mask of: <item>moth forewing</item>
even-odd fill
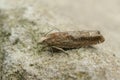
[[[47,44],[49,46],[55,46],[61,48],[77,48],[87,46],[93,45],[101,43],[105,41],[104,37],[100,34],[100,31],[67,31],[65,32],[57,32],[49,34],[46,36],[41,38],[40,41],[41,44]]]

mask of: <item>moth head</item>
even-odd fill
[[[47,37],[41,37],[39,41],[37,42],[40,44],[45,44],[47,39]]]

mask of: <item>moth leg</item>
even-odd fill
[[[61,48],[54,46],[51,47],[54,48],[63,52],[67,55],[70,55],[66,52],[65,51],[65,50]]]
[[[51,56],[53,56],[53,50],[50,46]]]
[[[53,49],[51,47],[45,46],[43,47],[42,47],[40,51],[44,51],[45,48],[47,48],[51,51],[50,54],[52,57],[53,55]]]
[[[42,52],[46,47],[47,49],[47,46],[43,46],[41,49]]]

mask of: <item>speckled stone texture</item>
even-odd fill
[[[120,15],[119,6],[120,0],[102,0],[98,1],[94,0],[0,0],[0,80],[120,80],[120,55],[119,51],[120,47],[120,40],[119,36],[120,32]],[[93,30],[100,30],[105,38],[105,42],[101,44],[92,47],[88,47],[75,49],[71,49],[66,51],[69,55],[69,56],[62,52],[50,52],[48,47],[44,50],[41,49],[45,46],[38,44],[39,40],[46,34],[50,32],[52,30],[52,32],[64,31]]]

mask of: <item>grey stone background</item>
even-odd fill
[[[120,52],[119,54],[120,46],[120,36],[119,38],[120,32],[120,0],[0,0],[0,74],[1,80],[119,80],[120,68]],[[41,51],[42,45],[38,45],[37,42],[43,36],[42,34],[56,28],[61,31],[86,30],[100,30],[105,38],[105,42],[99,45],[93,46],[97,49],[87,48],[82,48],[65,51],[69,53],[70,57],[66,56],[63,52],[58,53],[54,53],[52,57],[49,51]]]

